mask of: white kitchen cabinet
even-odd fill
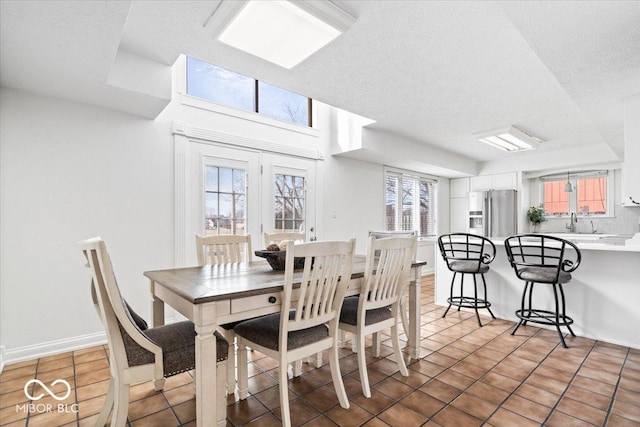
[[[517,175],[514,171],[510,173],[505,173],[499,174],[478,176],[470,178],[470,191],[502,190],[505,189],[517,189]]]
[[[470,177],[470,192],[480,191],[484,191],[492,189],[492,180],[491,175],[484,175],[482,176]]]
[[[466,198],[468,194],[469,190],[469,178],[458,178],[450,180],[450,198],[462,198],[462,197]]]
[[[467,232],[468,204],[468,197],[460,197],[456,198],[450,198],[450,232]]]

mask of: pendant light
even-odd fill
[[[567,174],[567,184],[566,182],[564,191],[567,192],[573,192],[572,184],[571,183],[569,178],[569,171]]]

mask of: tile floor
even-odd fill
[[[293,425],[318,426],[497,426],[640,426],[640,350],[582,338],[568,338],[569,349],[562,348],[555,332],[532,327],[521,327],[515,337],[509,334],[514,323],[483,318],[484,327],[479,328],[473,315],[467,312],[454,312],[442,319],[443,308],[433,305],[433,277],[424,277],[423,282],[422,315],[422,359],[409,364],[410,377],[400,377],[393,362],[384,357],[377,359],[368,354],[368,369],[373,398],[365,399],[361,392],[355,356],[347,349],[341,350],[341,367],[351,406],[349,410],[342,409],[333,390],[328,365],[317,370],[304,363],[305,374],[288,382]],[[108,384],[108,366],[106,345],[6,366],[0,377],[0,426],[92,426],[103,403]],[[191,376],[187,373],[167,379],[164,392],[155,393],[151,382],[131,387],[129,426],[195,426],[195,399]],[[228,396],[228,426],[279,426],[280,420],[276,362],[253,351],[250,369],[250,397],[244,401],[236,401],[235,396]],[[15,408],[28,402],[23,390],[25,382],[35,377],[47,384],[60,377],[69,381],[73,388],[70,396],[62,403],[67,412],[34,413]],[[37,402],[58,404],[49,396]],[[389,347],[383,344],[383,357],[390,354]]]

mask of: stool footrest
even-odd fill
[[[454,306],[466,308],[489,308],[492,304],[486,300],[482,299],[477,299],[473,297],[469,297],[463,296],[462,297],[458,296],[459,297],[452,297],[447,299],[447,303]]]
[[[558,326],[568,326],[574,323],[573,319],[565,315],[559,314],[556,320],[556,313],[548,310],[530,309],[526,309],[524,310],[518,310],[514,313],[517,317],[527,322],[531,322],[540,324]]]

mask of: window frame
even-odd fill
[[[314,107],[315,103],[313,99],[289,90],[236,72],[225,68],[216,64],[209,64],[217,67],[253,80],[254,91],[253,92],[253,110],[237,108],[229,105],[217,103],[208,99],[189,94],[187,86],[188,72],[187,73],[188,64],[187,55],[182,55],[176,63],[178,72],[176,73],[177,77],[176,86],[181,97],[181,103],[187,105],[218,112],[225,114],[260,122],[266,124],[291,130],[309,134],[306,130],[317,130],[316,124],[316,115]],[[259,83],[261,82],[295,94],[307,99],[307,125],[302,125],[286,120],[263,114],[259,112]],[[191,57],[200,61],[207,62],[203,60],[195,57]]]
[[[567,171],[541,176],[536,179],[538,197],[539,203],[544,203],[544,183],[550,181],[567,181],[567,174],[569,174],[569,179],[574,191],[572,191],[569,197],[569,212],[565,215],[547,214],[545,211],[545,219],[565,219],[570,217],[573,211],[579,218],[608,218],[615,217],[615,213],[614,209],[615,205],[615,177],[614,170],[610,169],[602,169],[600,170]],[[578,208],[578,188],[577,183],[579,179],[594,178],[600,175],[606,178],[606,214],[583,214]]]
[[[413,188],[417,195],[417,203],[414,202],[412,207],[413,227],[411,231],[417,231],[419,240],[433,237],[438,235],[438,178],[433,176],[416,172],[386,167],[385,166],[383,177],[383,200],[384,220],[383,229],[387,231],[408,231],[402,229],[402,222],[400,218],[402,214],[402,197],[397,197],[395,203],[396,207],[395,212],[394,230],[389,230],[387,226],[387,180],[389,176],[398,176],[401,183],[405,178],[413,181]],[[420,182],[425,182],[431,185],[432,190],[430,204],[433,228],[429,234],[429,230],[422,230],[420,227],[421,220],[420,219]]]

